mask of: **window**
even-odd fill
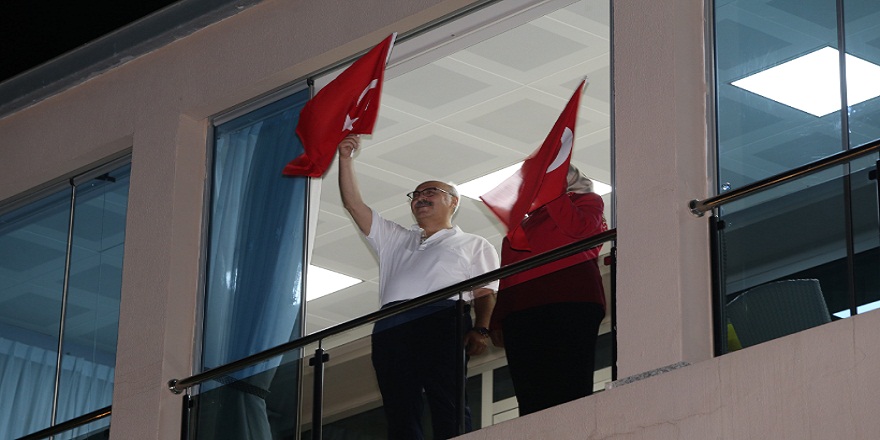
[[[297,338],[301,335],[302,285],[304,267],[308,179],[281,176],[284,166],[304,151],[294,133],[300,110],[309,97],[309,90],[301,87],[291,95],[215,124],[210,215],[202,362],[204,370],[220,366]],[[199,426],[201,438],[213,438],[212,428],[236,438],[264,438],[262,428],[268,429],[269,420],[262,394],[268,393],[280,362],[265,363],[239,372],[223,381],[231,386],[219,387],[216,382],[203,385],[200,393]],[[287,391],[296,396],[298,386],[294,382]],[[284,422],[295,423],[295,418],[287,417]],[[287,364],[281,367],[296,369],[296,365]]]
[[[130,166],[126,157],[121,164],[117,162],[71,179],[28,200],[26,204],[0,211],[0,438],[15,438],[111,405],[114,376]],[[82,427],[70,433],[75,436],[96,429],[106,429],[107,420],[96,426]]]
[[[879,92],[875,79],[880,73],[880,51],[876,45],[880,5],[873,2],[824,0],[784,1],[715,1],[715,59],[717,104],[718,190],[723,193],[834,154],[880,138]],[[732,301],[749,296],[745,293],[781,281],[814,280],[822,298],[816,307],[827,308],[825,322],[867,310],[879,300],[880,281],[874,269],[879,262],[876,184],[866,176],[877,159],[877,155],[802,178],[730,204],[719,210],[724,229],[720,232],[724,295],[721,302],[729,305],[728,312],[739,308]],[[728,340],[738,348],[744,329],[732,321]],[[791,85],[795,100],[779,92]],[[784,306],[785,314],[800,314],[789,306]],[[795,65],[794,73],[779,73]],[[821,65],[809,64],[816,58]],[[727,317],[736,320],[736,313]]]

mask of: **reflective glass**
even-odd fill
[[[716,88],[719,192],[727,191],[804,165],[848,148],[855,148],[880,138],[880,84],[880,42],[878,38],[880,3],[862,0],[788,0],[748,1],[715,1]],[[877,154],[837,168],[809,176],[724,206],[719,212],[725,228],[721,233],[721,264],[727,317],[734,319],[751,289],[768,290],[767,284],[794,279],[817,279],[832,321],[875,308],[878,304],[880,227],[878,220],[877,181],[867,177],[876,168]],[[821,66],[804,66],[781,76],[781,82],[770,85],[770,90],[744,85],[781,68],[800,63],[822,52],[830,55]],[[791,86],[800,102],[780,96],[779,92]],[[828,98],[827,110],[818,112],[814,110],[825,94]],[[842,120],[841,109],[843,88],[846,92],[847,110]],[[726,339],[737,348],[740,330],[732,326],[738,337]],[[816,76],[823,69],[829,73],[827,77]],[[840,12],[845,20],[839,28]],[[837,51],[845,47],[845,57]],[[842,67],[846,74],[841,82]]]
[[[427,315],[414,311],[406,312],[400,317],[390,319],[394,325],[390,327],[380,323],[380,330],[373,332],[373,325],[367,325],[328,339],[322,344],[329,358],[324,365],[324,397],[322,434],[324,439],[386,439],[390,437],[388,418],[411,416],[426,439],[437,438],[434,433],[434,419],[443,420],[436,428],[454,433],[438,437],[444,438],[456,434],[460,382],[456,383],[453,371],[461,360],[455,356],[457,336],[454,329],[454,303],[449,309],[449,300],[427,307],[432,311]],[[467,418],[471,431],[491,424],[491,413],[484,412],[483,383],[481,375],[470,370],[484,371],[479,365],[488,359],[497,359],[497,353],[470,358],[469,376],[466,382]],[[393,378],[383,385],[385,392],[392,393],[406,388],[420,371],[438,380],[429,382],[438,385],[446,381],[444,386],[427,386],[424,392],[415,384],[412,404],[396,410],[386,407],[377,377],[377,369],[383,371],[393,369]],[[304,390],[303,415],[303,438],[311,438],[312,432],[311,420],[313,368],[306,367],[303,378]],[[396,345],[402,339],[421,339],[420,344],[433,354],[429,356],[420,356],[413,351],[412,344]],[[446,335],[434,337],[415,330],[426,325]],[[408,359],[397,358],[394,353],[405,356],[409,353]],[[406,413],[385,413],[404,409]],[[427,373],[427,367],[435,370]],[[440,344],[445,339],[448,344]]]
[[[0,438],[16,438],[50,426],[55,382],[65,263],[67,248],[71,190],[67,188],[0,216]]]
[[[880,265],[880,210],[878,206],[878,180],[869,178],[870,173],[877,171],[877,154],[853,163],[854,170],[851,180],[851,192],[853,211],[853,261],[855,300],[856,310],[849,310],[850,314],[863,313],[880,307],[880,273],[877,269]],[[846,316],[846,310],[833,310],[841,317]]]
[[[835,0],[763,0],[715,1],[715,51],[719,191],[736,188],[791,169],[842,150],[840,112],[836,111],[820,116],[739,87],[732,83],[800,58],[825,47],[837,48],[836,11]],[[819,87],[839,96],[839,84],[836,79],[816,79],[794,90],[795,95],[817,97]],[[779,89],[811,73],[812,69],[803,69],[799,75],[787,77],[782,83],[769,85],[770,89]],[[840,108],[838,96],[836,108]]]
[[[211,194],[210,228],[204,330],[203,368],[208,369],[245,357],[296,338],[301,334],[301,314],[307,178],[284,177],[280,172],[288,162],[303,152],[302,147],[294,133],[300,110],[308,98],[307,89],[216,127]]]
[[[109,416],[55,436],[54,439],[60,440],[64,439],[77,440],[106,440],[110,438],[110,428],[111,418]]]
[[[0,216],[0,355],[0,436],[13,438],[46,428],[54,424],[51,419],[57,372],[58,378],[56,424],[110,405],[112,401],[126,212],[127,208],[130,165],[125,165],[74,187],[64,184],[65,188]],[[78,438],[107,425],[109,419],[60,434],[57,438]],[[68,242],[70,246],[69,271],[66,302],[63,309]],[[57,366],[59,338],[62,338],[62,362]],[[69,225],[72,212],[74,217],[72,236]],[[61,334],[62,311],[64,326]],[[72,197],[77,204],[71,207]]]
[[[322,345],[329,359],[324,364],[324,386],[322,416],[322,433],[324,439],[387,439],[387,425],[377,382],[371,360],[371,325],[367,325],[323,341]],[[311,439],[313,434],[312,423],[314,369],[311,365],[315,355],[313,346],[306,355],[311,359],[305,366],[303,373],[303,386],[302,439]]]
[[[759,201],[743,200],[740,206],[733,206],[733,214],[723,215],[724,228],[721,232],[721,257],[726,295],[724,299],[728,330],[734,330],[728,336],[730,350],[749,346],[836,319],[831,313],[849,307],[847,267],[846,219],[844,215],[844,185],[843,168],[839,167],[818,174],[825,182],[815,186],[798,180],[761,194]],[[817,280],[801,287],[799,282],[786,282],[795,280]],[[821,315],[818,321],[810,318],[814,313]],[[811,306],[810,299],[816,300]]]
[[[246,357],[297,338],[302,335],[303,273],[304,269],[307,199],[307,178],[285,177],[280,173],[286,164],[304,151],[295,133],[299,113],[309,95],[307,88],[216,127],[214,142],[207,272],[202,367],[206,370]],[[234,376],[202,385],[201,429],[216,429],[213,434],[200,438],[272,438],[268,432],[277,428],[273,418],[280,417],[283,423],[296,424],[296,399],[297,375],[289,372],[290,365],[281,365],[282,357],[243,370]],[[282,413],[268,410],[268,398],[284,400],[286,410]],[[285,390],[277,394],[271,391],[279,386]],[[284,370],[284,378],[275,376]]]
[[[880,265],[880,232],[877,189],[878,180],[867,177],[871,170],[878,170],[878,154],[858,160],[853,166],[852,193],[853,205],[854,251],[854,276],[856,313],[862,313],[880,307],[880,272],[876,270]],[[880,2],[869,0],[844,0],[845,33],[847,52],[864,60],[880,66]],[[880,139],[880,97],[850,106],[849,113],[850,147],[855,147]]]
[[[189,439],[233,440],[242,439],[296,439],[299,402],[300,350],[294,350],[283,355],[204,383],[197,394],[193,396]]]
[[[880,65],[880,2],[872,0],[843,0],[845,24],[846,52],[875,65]],[[876,97],[857,104],[850,104],[849,114],[850,146],[855,147],[880,138],[880,98]],[[852,88],[852,83],[847,85]]]
[[[65,322],[57,423],[110,405],[112,401],[120,302],[130,166],[126,166],[77,185],[74,212],[69,281]]]

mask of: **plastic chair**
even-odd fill
[[[739,295],[726,306],[727,316],[743,348],[754,345],[830,322],[831,318],[820,287],[819,281],[815,279],[804,279],[773,282],[755,287]]]

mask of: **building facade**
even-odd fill
[[[657,373],[549,410],[489,426],[462,438],[657,439],[843,438],[872,439],[880,432],[880,422],[872,413],[879,405],[880,348],[873,342],[880,327],[879,313],[866,313],[718,357],[713,342],[713,295],[709,225],[691,213],[687,202],[715,195],[714,84],[709,36],[713,19],[712,6],[698,0],[610,2],[610,138],[614,196],[608,200],[618,234],[615,289],[617,379]],[[206,224],[216,117],[303,80],[365,50],[392,32],[410,33],[482,2],[469,0],[392,0],[371,2],[258,1],[236,13],[0,116],[0,200],[11,200],[45,185],[130,155],[123,269],[121,275],[110,439],[173,439],[181,437],[182,398],[168,391],[167,381],[193,375],[202,365]],[[506,2],[544,7],[557,2]]]

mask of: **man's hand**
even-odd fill
[[[484,288],[477,288],[472,291],[474,296],[473,305],[475,314],[474,327],[486,328],[489,326],[496,299],[496,294],[492,289]],[[466,349],[468,355],[478,355],[483,353],[488,346],[490,340],[489,335],[484,335],[476,331],[471,330],[466,333],[464,341]]]
[[[358,135],[348,134],[338,145],[338,150],[341,158],[345,158],[346,159],[351,158],[354,153],[360,146],[360,139]]]
[[[354,162],[351,155],[360,147],[360,138],[356,135],[348,135],[338,144],[339,158],[339,187],[343,206],[350,214],[358,227],[364,235],[369,235],[371,229],[372,219],[372,210],[363,201],[354,171]]]
[[[464,339],[464,344],[468,355],[472,356],[476,356],[484,353],[488,346],[489,340],[489,335],[484,336],[475,331],[471,330],[466,332]]]

